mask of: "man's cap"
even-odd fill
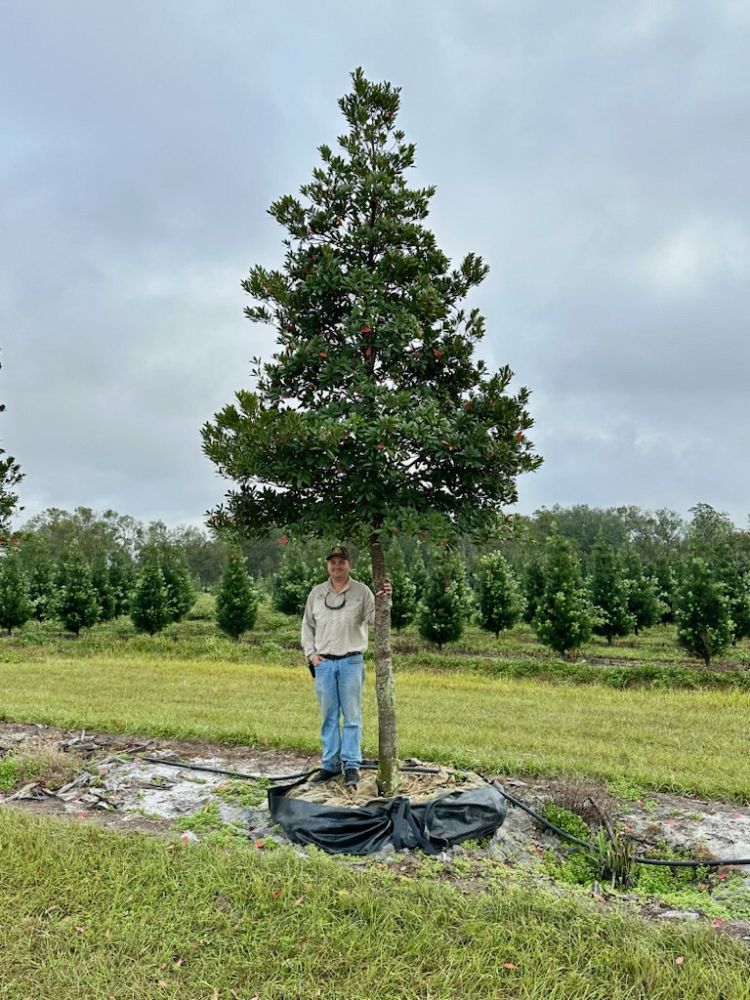
[[[342,558],[348,561],[349,557],[348,550],[344,547],[340,545],[333,545],[326,556],[326,560],[337,557]]]

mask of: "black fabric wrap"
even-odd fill
[[[287,793],[307,778],[288,785],[271,787],[267,793],[272,819],[281,825],[292,842],[302,845],[312,844],[326,852],[356,855],[375,853],[389,846],[398,850],[419,848],[428,854],[436,854],[467,839],[479,839],[492,835],[504,822],[507,812],[507,802],[499,788],[491,784],[463,791],[457,790],[437,797],[427,802],[413,804],[405,797],[386,798],[362,807],[348,807],[315,803],[297,798],[289,798]]]

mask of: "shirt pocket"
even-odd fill
[[[347,603],[344,609],[345,618],[348,624],[362,624],[364,604],[362,597],[358,596],[347,600]]]

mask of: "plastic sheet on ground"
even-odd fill
[[[272,819],[281,825],[292,842],[302,845],[313,845],[327,852],[357,855],[376,853],[390,847],[396,850],[419,849],[428,854],[437,854],[465,840],[477,840],[492,836],[504,821],[507,814],[507,803],[499,786],[473,775],[457,783],[451,772],[443,771],[435,775],[412,775],[402,771],[399,792],[404,793],[410,789],[417,794],[400,794],[391,798],[378,798],[374,774],[366,772],[356,791],[348,789],[338,781],[315,786],[304,780],[269,789],[268,796]],[[425,797],[425,788],[431,786],[431,796]]]

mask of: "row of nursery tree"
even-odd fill
[[[669,559],[668,587],[662,587],[655,568],[644,565],[632,544],[624,543],[617,550],[600,531],[585,561],[581,559],[572,541],[554,528],[545,539],[526,546],[524,560],[515,568],[500,547],[473,560],[471,573],[460,554],[431,550],[426,546],[413,548],[408,565],[397,542],[388,554],[393,585],[392,626],[399,630],[414,621],[422,638],[441,645],[460,639],[467,624],[473,621],[496,636],[523,620],[532,626],[541,642],[564,655],[574,653],[595,633],[611,642],[661,622],[675,621],[678,643],[707,664],[730,644],[750,635],[750,565],[740,555],[749,551],[739,547],[731,558],[717,559],[717,548],[708,553],[700,547],[688,547],[682,557]],[[271,589],[275,608],[290,614],[299,612],[311,585],[319,580],[320,571],[304,546],[290,545]],[[365,582],[372,583],[368,565],[359,563],[354,574]]]
[[[583,507],[539,511],[532,517],[516,517],[504,538],[483,552],[467,542],[458,553],[431,546],[425,539],[393,538],[387,559],[394,588],[391,625],[399,630],[414,622],[423,638],[440,646],[459,639],[470,620],[496,635],[523,620],[532,625],[541,641],[564,655],[575,652],[594,633],[613,640],[663,621],[676,621],[678,642],[707,663],[736,639],[750,635],[750,547],[747,533],[737,530],[725,516],[701,504],[686,525],[668,511],[645,516],[632,507],[603,511]],[[276,536],[251,551],[192,527],[169,530],[159,522],[148,526],[109,511],[99,517],[81,507],[71,514],[55,510],[39,516],[12,538],[0,568],[0,626],[9,631],[30,619],[59,619],[74,634],[98,622],[129,613],[137,629],[154,634],[185,615],[193,603],[196,587],[206,584],[198,568],[209,568],[217,595],[217,623],[222,630],[236,638],[254,626],[261,591],[267,588],[277,611],[299,615],[310,588],[325,576],[325,544],[316,540],[292,541]],[[355,563],[355,575],[364,582],[373,583],[366,556]],[[261,564],[276,570],[263,579]]]

